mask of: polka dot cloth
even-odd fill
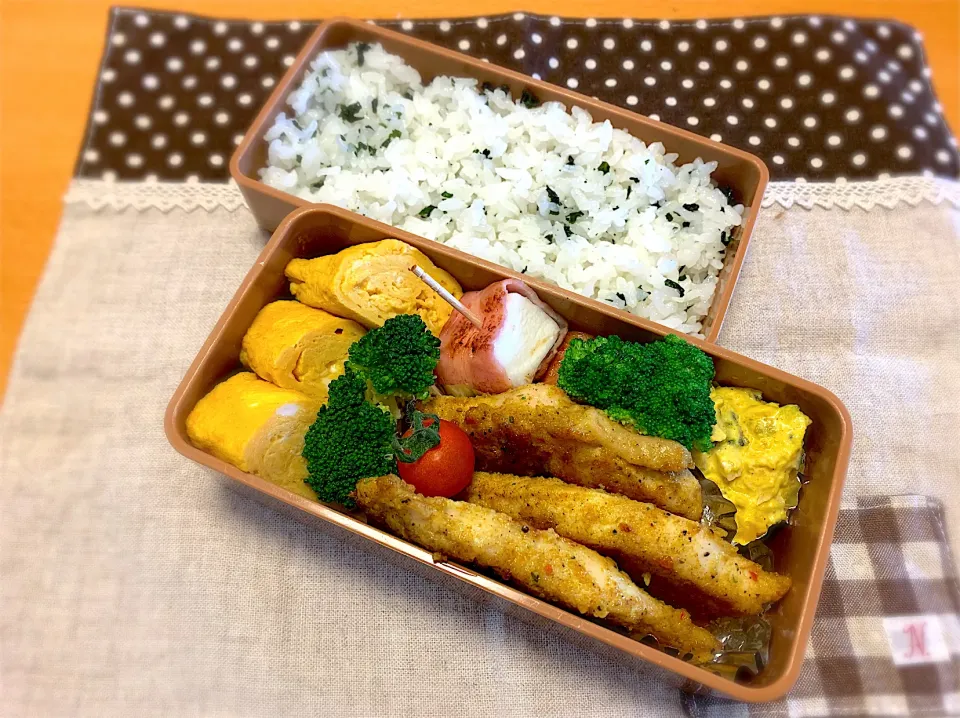
[[[377,23],[601,99],[762,156],[774,179],[822,181],[921,173],[952,177],[960,175],[960,157],[930,84],[919,35],[901,24],[817,16],[699,21],[567,19],[518,13],[502,16],[449,20],[392,20]],[[112,26],[77,175],[96,178],[225,181],[229,176],[228,161],[244,132],[315,27],[317,22],[228,22],[178,14],[148,12],[115,8]]]

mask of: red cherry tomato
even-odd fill
[[[466,433],[455,424],[446,420],[440,420],[440,444],[430,449],[418,460],[412,463],[398,462],[399,475],[406,482],[414,486],[418,493],[428,497],[439,496],[449,498],[459,493],[469,485],[472,480],[475,463],[474,450]],[[428,419],[423,422],[428,426],[432,424],[432,419]],[[413,432],[409,430],[403,434],[407,437]]]

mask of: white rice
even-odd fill
[[[716,287],[726,247],[723,242],[741,222],[743,206],[733,206],[709,178],[716,165],[698,160],[678,167],[660,143],[648,145],[606,122],[595,123],[584,109],[549,103],[530,109],[500,90],[483,92],[474,79],[440,77],[424,87],[418,72],[377,45],[363,47],[361,63],[356,44],[344,50],[321,53],[301,86],[287,98],[294,117],[281,114],[264,138],[269,142],[268,166],[260,172],[265,183],[310,201],[334,204],[646,317],[681,332],[699,335]]]

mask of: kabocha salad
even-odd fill
[[[419,251],[397,240],[382,240],[316,259],[290,261],[286,271],[294,300],[280,300],[263,307],[244,339],[240,358],[246,369],[219,384],[193,408],[186,425],[194,445],[300,495],[364,514],[369,521],[436,554],[487,570],[533,595],[642,639],[653,637],[661,647],[717,671],[762,667],[768,631],[762,615],[790,590],[791,579],[773,571],[774,558],[764,541],[799,502],[807,417],[796,407],[768,403],[756,389],[716,385],[712,358],[675,334],[646,344],[568,331],[567,322],[521,281],[507,279],[469,293]],[[456,312],[430,285],[453,297]]]

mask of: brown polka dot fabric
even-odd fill
[[[378,23],[584,93],[757,154],[769,165],[773,180],[873,179],[902,174],[960,176],[960,156],[931,86],[919,34],[901,23],[811,16],[685,21],[614,19],[568,19],[517,13],[509,15],[449,20],[391,20]],[[119,8],[113,10],[97,89],[76,174],[92,178],[227,181],[229,158],[243,133],[317,23],[229,21]]]

